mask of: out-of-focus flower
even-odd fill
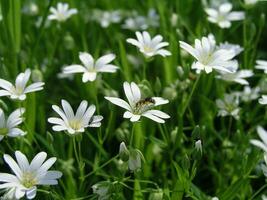
[[[227,2],[220,5],[218,9],[210,8],[206,8],[205,11],[208,15],[208,20],[213,23],[218,24],[219,27],[224,28],[230,28],[231,26],[231,21],[237,21],[242,20],[246,17],[245,16],[244,12],[240,11],[239,12],[235,11],[231,12],[232,8],[232,4]]]
[[[108,54],[103,56],[99,58],[95,61],[91,54],[84,52],[79,53],[79,57],[83,65],[78,65],[76,64],[68,66],[65,67],[63,72],[66,74],[83,73],[82,81],[84,82],[93,81],[96,79],[97,73],[103,72],[110,73],[115,73],[118,68],[117,66],[110,64],[115,58],[116,56],[113,54]]]
[[[48,122],[54,124],[56,124],[51,128],[55,131],[66,131],[71,135],[80,133],[85,131],[85,128],[90,127],[100,127],[103,117],[99,115],[93,116],[94,113],[96,109],[95,105],[90,105],[88,108],[88,102],[84,100],[80,104],[75,115],[72,108],[68,102],[64,100],[61,101],[61,102],[63,110],[57,106],[55,105],[52,106],[53,109],[61,118],[54,117],[48,118]]]
[[[15,154],[17,162],[13,159],[10,155],[4,154],[4,159],[14,173],[16,175],[5,173],[0,173],[0,181],[3,184],[0,184],[0,189],[9,189],[9,195],[12,196],[15,194],[15,199],[21,199],[26,195],[27,199],[31,199],[35,198],[37,190],[37,185],[58,185],[58,180],[62,175],[62,173],[58,171],[49,171],[49,168],[55,163],[56,159],[55,157],[51,158],[44,162],[47,156],[46,152],[41,152],[36,155],[30,164],[26,156],[19,151],[16,151]]]
[[[216,78],[224,80],[229,82],[233,82],[238,83],[242,85],[249,85],[249,82],[244,78],[248,78],[253,76],[254,74],[252,70],[240,70],[236,71],[236,69],[233,70],[237,72],[232,73],[228,73],[220,71],[220,74],[216,76]]]
[[[38,5],[36,3],[32,2],[28,3],[30,4],[26,4],[23,8],[22,12],[25,14],[30,15],[37,15],[39,11]]]
[[[20,73],[16,78],[15,85],[3,79],[0,79],[0,88],[2,88],[2,90],[0,90],[0,96],[10,96],[11,99],[17,99],[22,101],[26,99],[26,94],[29,93],[42,90],[43,88],[44,82],[36,82],[26,87],[27,83],[29,80],[31,74],[31,70],[29,69],[27,69],[24,73]]]
[[[215,42],[214,37],[208,36],[210,37],[202,37],[202,39],[201,40],[197,39],[195,41],[195,46],[193,47],[190,45],[182,41],[179,41],[180,45],[180,47],[192,55],[192,56],[198,61],[193,63],[192,68],[200,71],[204,69],[206,73],[209,73],[213,71],[213,69],[218,71],[223,71],[229,73],[235,72],[232,70],[228,70],[232,67],[237,69],[237,62],[233,60],[232,60],[235,55],[234,51],[230,50],[222,49],[217,49],[216,44],[216,40]]]
[[[64,22],[65,21],[72,16],[72,15],[77,14],[78,11],[75,8],[69,9],[69,4],[67,3],[63,3],[59,2],[58,4],[57,2],[57,6],[56,8],[52,7],[50,8],[50,12],[53,13],[49,15],[48,18],[50,20],[55,20],[60,22]]]
[[[255,4],[260,0],[244,0],[245,5],[246,5],[250,6]]]
[[[23,108],[18,109],[12,112],[6,120],[3,110],[0,107],[0,142],[5,136],[12,137],[16,137],[23,136],[27,133],[16,127],[19,125],[23,122],[23,120],[22,116],[25,111],[25,109]]]
[[[267,133],[265,129],[262,128],[264,127],[258,126],[257,128],[257,132],[261,140],[260,142],[260,140],[252,139],[251,138],[250,143],[256,146],[261,149],[266,153],[267,153]]]
[[[158,110],[154,110],[153,108],[160,105],[166,104],[170,101],[164,99],[160,97],[141,98],[141,92],[139,88],[134,82],[128,83],[129,82],[124,82],[123,87],[124,87],[124,91],[129,103],[128,103],[122,99],[115,97],[104,97],[110,102],[127,110],[122,117],[130,119],[131,122],[135,122],[137,121],[143,116],[148,118],[159,123],[165,123],[165,119],[171,118],[170,117],[170,116],[163,112]]]
[[[102,181],[97,183],[92,186],[93,192],[95,194],[98,196],[98,200],[108,200],[110,197],[110,192],[112,184],[110,181]]]
[[[64,68],[67,66],[63,66],[62,65],[61,70],[62,71],[57,74],[57,78],[61,79],[65,79],[72,80],[74,79],[74,74],[68,74],[64,73]]]
[[[267,200],[267,196],[265,195],[263,195],[261,196],[262,200]]]
[[[252,88],[249,86],[245,86],[243,91],[242,92],[238,92],[236,93],[242,101],[247,102],[257,99],[259,96],[260,88],[258,87]]]
[[[95,10],[93,13],[93,19],[98,22],[101,26],[101,27],[106,28],[110,26],[110,25],[114,23],[118,23],[120,22],[122,17],[121,16],[121,12],[119,10],[109,11]]]
[[[225,94],[223,99],[218,99],[216,100],[216,104],[219,110],[218,115],[219,116],[225,117],[226,116],[231,116],[235,118],[237,121],[239,118],[239,114],[240,108],[238,107],[239,105],[239,101],[237,96],[233,94]]]
[[[225,43],[219,43],[221,44],[217,47],[220,49],[230,50],[234,52],[235,56],[239,55],[244,49],[245,48],[243,48],[239,45],[235,44],[231,44],[227,42],[223,42]]]
[[[267,95],[262,95],[261,98],[259,98],[258,102],[261,104],[266,105],[267,103]]]
[[[257,59],[255,68],[258,69],[263,70],[266,75],[267,73],[267,61],[265,60],[258,60]]]
[[[170,44],[167,42],[162,42],[163,38],[161,35],[158,35],[152,38],[151,37],[148,32],[145,31],[141,33],[139,32],[135,32],[137,39],[138,40],[130,38],[126,40],[128,41],[127,42],[139,48],[140,52],[141,52],[147,57],[151,57],[156,55],[160,55],[164,57],[166,56],[170,56],[171,54],[170,52],[162,48],[167,46]]]
[[[158,27],[159,25],[159,17],[155,9],[150,9],[147,16],[141,16],[137,14],[139,13],[133,12],[132,16],[131,16],[127,18],[122,26],[125,29],[134,30],[132,31],[144,30],[148,29],[150,27]]]

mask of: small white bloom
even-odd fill
[[[72,16],[73,15],[78,13],[77,9],[69,9],[69,4],[65,3],[62,3],[60,2],[58,3],[56,8],[52,7],[51,6],[50,11],[52,14],[48,16],[48,19],[51,20],[56,20],[60,22],[66,21],[66,20]]]
[[[233,73],[230,73],[220,72],[220,75],[217,75],[216,78],[224,80],[230,82],[234,82],[238,83],[242,85],[249,85],[249,82],[244,78],[248,78],[253,76],[254,74],[252,70],[240,70]]]
[[[261,98],[259,98],[258,102],[261,104],[266,105],[267,103],[267,95],[262,95]]]
[[[16,127],[19,125],[23,122],[23,120],[22,116],[25,111],[25,109],[23,108],[18,109],[14,111],[9,115],[7,119],[6,119],[3,111],[0,107],[0,142],[5,136],[12,137],[24,136],[27,133]]]
[[[237,21],[242,20],[246,17],[245,16],[244,12],[239,11],[238,13],[237,11],[231,12],[232,8],[232,4],[227,2],[220,5],[218,9],[210,8],[206,8],[205,11],[208,15],[208,20],[213,23],[218,24],[219,27],[224,28],[230,28],[231,26],[231,21]]]
[[[195,146],[196,150],[201,152],[202,155],[202,141],[200,139],[195,142]]]
[[[267,61],[265,60],[257,60],[256,63],[257,64],[255,68],[258,69],[263,70],[266,75],[267,73]]]
[[[75,115],[72,108],[68,102],[64,100],[61,101],[61,102],[63,110],[59,107],[55,105],[52,106],[53,110],[62,118],[53,117],[49,118],[48,121],[49,123],[56,124],[51,128],[55,131],[66,131],[70,134],[75,134],[80,133],[85,131],[85,128],[90,127],[100,127],[103,117],[99,115],[93,116],[94,112],[95,113],[96,109],[95,105],[90,105],[88,108],[88,102],[84,100],[80,104]]]
[[[20,152],[21,151],[16,151],[15,154],[17,162],[13,159],[10,155],[4,154],[4,159],[14,173],[16,175],[5,173],[0,173],[0,182],[3,182],[0,185],[0,189],[10,189],[10,193],[15,190],[15,198],[18,199],[22,198],[26,195],[27,199],[31,199],[35,198],[37,190],[37,185],[58,185],[58,180],[62,175],[62,173],[58,171],[48,171],[51,166],[55,163],[56,159],[55,157],[49,159],[45,161],[47,154],[43,152],[38,153],[30,163],[29,162],[25,155]]]
[[[229,73],[235,72],[234,71],[229,69],[232,68],[237,68],[237,62],[233,60],[232,60],[235,55],[234,51],[230,50],[222,49],[218,49],[216,46],[216,42],[214,38],[215,37],[210,36],[208,37],[202,37],[202,39],[201,40],[197,39],[195,41],[195,46],[193,47],[190,45],[182,41],[179,41],[180,45],[180,47],[192,55],[197,61],[198,62],[194,62],[192,68],[195,69],[202,71],[200,70],[205,70],[206,73],[209,73],[213,71],[213,69],[218,71],[223,71]]]
[[[151,37],[148,32],[145,31],[141,33],[139,32],[135,32],[137,39],[138,40],[130,38],[126,40],[128,41],[127,42],[139,48],[140,52],[141,52],[147,57],[151,57],[156,55],[160,55],[164,57],[166,56],[170,56],[171,54],[170,52],[162,48],[167,46],[170,44],[167,42],[162,42],[163,38],[161,35],[158,35],[152,38]]]
[[[237,92],[236,94],[240,97],[242,101],[247,102],[257,99],[259,96],[260,88],[258,87],[252,88],[249,86],[245,86],[243,91],[241,92]]]
[[[237,121],[239,118],[239,114],[240,108],[238,107],[239,105],[239,101],[237,96],[233,94],[225,94],[224,99],[218,99],[216,100],[216,104],[219,110],[218,115],[219,116],[225,117],[226,116],[233,116]]]
[[[108,54],[103,56],[99,58],[95,61],[91,54],[84,52],[80,52],[79,57],[83,65],[78,65],[76,64],[65,67],[63,72],[66,74],[81,73],[83,73],[82,81],[84,82],[93,81],[96,79],[97,73],[101,72],[114,73],[118,68],[117,66],[110,64],[115,58],[116,56],[113,54]]]
[[[263,195],[261,196],[262,200],[267,200],[267,196],[265,195]]]
[[[145,30],[149,28],[150,27],[158,27],[159,25],[159,16],[156,11],[155,9],[149,9],[148,14],[147,16],[139,16],[137,12],[133,12],[132,16],[131,16],[127,18],[122,26],[125,29],[133,30],[136,31],[141,30]]]
[[[118,10],[111,11],[107,11],[95,10],[93,13],[94,16],[93,17],[96,21],[100,23],[101,27],[105,28],[109,27],[112,23],[119,23],[121,20],[121,12]]]
[[[225,42],[223,43],[219,43],[221,44],[217,47],[220,49],[230,50],[234,52],[235,56],[236,56],[241,53],[241,52],[245,49],[240,46],[240,45],[228,43],[229,42]]]
[[[154,110],[153,108],[160,105],[167,104],[169,100],[166,100],[160,97],[154,97],[141,99],[141,92],[139,88],[134,82],[128,83],[129,82],[124,82],[123,87],[124,87],[124,91],[129,103],[128,103],[122,99],[115,97],[106,97],[104,98],[110,101],[110,102],[127,110],[124,114],[123,117],[125,118],[129,118],[131,122],[135,122],[137,121],[143,116],[148,118],[159,123],[165,123],[165,119],[171,118],[170,117],[170,116],[163,112],[158,110]]]
[[[264,151],[266,154],[267,152],[267,133],[265,129],[262,128],[264,127],[258,126],[257,128],[257,132],[259,136],[262,141],[254,139],[252,139],[251,138],[250,143],[258,147]]]
[[[11,99],[17,99],[22,101],[26,99],[26,94],[29,93],[42,90],[43,88],[44,82],[36,82],[26,87],[27,83],[29,80],[31,73],[30,69],[25,69],[27,70],[23,73],[20,73],[17,77],[14,85],[11,83],[3,79],[0,79],[0,88],[2,88],[2,90],[0,90],[0,97],[3,96],[10,96]]]

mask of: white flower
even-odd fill
[[[15,154],[17,162],[13,159],[10,155],[4,154],[4,159],[14,173],[16,175],[5,173],[0,173],[0,182],[3,182],[0,185],[0,189],[8,189],[15,190],[15,197],[18,199],[23,198],[26,193],[27,199],[33,199],[36,195],[37,189],[37,185],[58,185],[58,180],[62,175],[62,173],[58,171],[48,171],[51,166],[55,163],[56,159],[55,157],[51,158],[46,161],[45,160],[47,156],[46,152],[41,152],[36,155],[30,164],[26,156],[19,151],[16,151]]]
[[[225,94],[224,99],[218,99],[216,100],[216,104],[219,110],[218,115],[219,116],[225,117],[226,116],[233,116],[237,121],[239,118],[239,114],[240,108],[238,107],[239,105],[239,101],[236,95],[232,94]]]
[[[159,25],[159,19],[160,19],[158,14],[157,13],[155,9],[149,9],[148,14],[147,16],[139,16],[137,12],[133,12],[132,16],[126,19],[123,25],[122,26],[124,29],[135,30],[135,31],[140,30],[145,30],[149,28],[150,27],[158,27]]]
[[[241,53],[244,49],[245,48],[243,48],[239,45],[235,44],[231,44],[227,42],[223,42],[225,43],[219,43],[221,44],[217,47],[220,49],[230,50],[234,52],[235,56],[236,56]]]
[[[234,51],[230,50],[222,49],[218,49],[216,46],[216,42],[213,37],[209,36],[210,37],[202,37],[202,39],[201,40],[197,39],[195,41],[195,46],[193,47],[190,45],[182,41],[179,41],[180,45],[181,48],[185,50],[193,56],[197,61],[198,62],[193,63],[192,69],[203,70],[207,73],[211,73],[213,69],[230,73],[234,72],[232,71],[234,70],[230,70],[229,71],[230,67],[235,68],[237,68],[237,62],[231,59],[235,56],[235,55]]]
[[[23,122],[23,120],[22,116],[25,111],[25,109],[23,108],[17,109],[10,114],[6,120],[3,110],[0,107],[0,142],[5,136],[12,137],[16,137],[25,135],[27,133],[16,127],[19,125]]]
[[[121,12],[119,10],[109,11],[94,10],[93,15],[93,19],[100,23],[101,27],[105,28],[109,27],[112,23],[119,23],[121,20]]]
[[[257,60],[256,63],[257,64],[255,68],[258,69],[263,70],[266,75],[267,73],[267,61],[265,60]]]
[[[244,0],[244,3],[247,5],[252,5],[256,4],[259,0]],[[267,198],[266,197],[266,199],[267,199]]]
[[[167,46],[170,44],[167,42],[162,42],[163,38],[161,35],[158,35],[153,38],[152,39],[148,32],[145,31],[141,33],[139,32],[135,32],[137,39],[138,40],[130,38],[126,40],[128,41],[127,42],[139,48],[140,52],[141,52],[147,57],[151,57],[156,55],[160,55],[164,57],[166,56],[170,56],[171,54],[170,52],[162,48]]]
[[[29,80],[31,73],[30,69],[25,69],[27,70],[23,73],[20,73],[17,77],[14,85],[11,83],[3,79],[0,79],[0,88],[2,88],[2,90],[0,90],[0,97],[3,96],[10,96],[11,99],[17,99],[22,101],[26,99],[26,94],[29,93],[42,90],[43,88],[44,83],[42,82],[36,82],[26,87],[27,83]]]
[[[119,68],[117,66],[110,64],[115,58],[115,54],[108,54],[98,58],[95,62],[91,54],[83,52],[80,52],[79,57],[84,66],[75,64],[65,67],[63,72],[66,74],[81,73],[83,73],[82,81],[84,82],[93,81],[95,80],[98,72],[102,72],[113,73]]]
[[[60,22],[66,21],[66,20],[72,16],[73,15],[78,13],[77,9],[69,9],[69,5],[67,3],[63,3],[59,2],[57,5],[57,8],[52,7],[51,6],[50,11],[52,14],[48,16],[48,19],[51,20],[56,20]]]
[[[267,152],[267,133],[265,129],[262,128],[264,127],[258,126],[257,128],[257,132],[259,136],[262,141],[254,139],[252,139],[251,138],[250,143],[258,147],[264,151],[266,154]]]
[[[267,196],[265,195],[263,195],[261,196],[262,200],[267,200]]]
[[[254,74],[252,70],[240,70],[233,73],[229,73],[221,72],[219,73],[221,74],[215,77],[229,82],[234,82],[238,83],[242,85],[249,85],[249,82],[246,80],[244,79],[247,78],[252,77]]]
[[[125,118],[129,118],[131,122],[135,122],[137,121],[143,116],[148,118],[159,123],[165,123],[164,119],[166,119],[170,118],[170,116],[163,112],[158,110],[153,110],[154,107],[168,103],[168,100],[166,100],[160,97],[154,97],[141,99],[141,92],[139,88],[134,82],[128,83],[129,82],[124,82],[123,87],[124,87],[124,91],[129,103],[128,103],[122,99],[115,97],[106,97],[104,98],[110,101],[110,102],[127,110],[124,114],[123,117]]]
[[[88,108],[88,102],[84,100],[80,104],[75,115],[72,108],[68,102],[62,99],[61,103],[63,108],[63,110],[57,106],[55,105],[52,106],[53,110],[60,115],[61,118],[53,117],[49,118],[48,121],[49,123],[56,124],[51,128],[55,131],[66,131],[70,134],[75,134],[80,133],[85,131],[85,128],[90,127],[100,127],[101,125],[101,121],[103,117],[99,115],[93,116],[93,115],[96,110],[96,109],[95,105],[90,105]]]
[[[262,95],[261,98],[259,98],[258,102],[261,104],[266,105],[267,103],[267,95]]]
[[[247,102],[257,99],[259,96],[260,88],[258,87],[252,88],[249,86],[245,86],[243,91],[241,92],[237,92],[237,94],[241,99],[242,101]]]
[[[245,16],[244,12],[231,12],[232,8],[232,4],[230,3],[224,3],[219,6],[218,10],[217,10],[213,8],[206,8],[205,10],[208,15],[208,20],[213,23],[218,24],[219,27],[224,28],[230,28],[231,26],[231,21],[235,21],[242,20],[246,17]]]

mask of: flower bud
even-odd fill
[[[140,169],[141,167],[141,158],[140,151],[139,151],[135,149],[133,150],[131,150],[130,153],[128,164],[128,166],[131,171],[135,171]]]
[[[41,71],[37,69],[33,69],[35,70],[32,70],[32,81],[35,82],[41,82],[43,79],[43,75]]]
[[[123,142],[120,144],[119,155],[122,161],[127,162],[129,159],[129,152],[124,142]]]
[[[149,199],[150,200],[162,200],[163,198],[163,192],[160,188],[159,191],[158,191],[154,193],[150,194]]]

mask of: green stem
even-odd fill
[[[267,184],[263,185],[252,197],[248,200],[252,200],[260,194],[267,186]]]
[[[133,141],[134,135],[135,123],[133,123],[132,127],[131,136],[130,134],[130,139],[129,143],[132,148],[133,146]]]
[[[99,170],[103,168],[114,160],[120,156],[118,155],[116,155],[116,156],[112,158],[106,162],[96,169],[84,176],[84,178],[87,178],[95,173]]]
[[[181,113],[182,117],[183,116],[190,102],[192,97],[197,85],[198,85],[201,75],[202,74],[199,74],[196,81],[195,82],[192,89],[188,99],[187,100],[184,107],[183,108],[182,112]]]

